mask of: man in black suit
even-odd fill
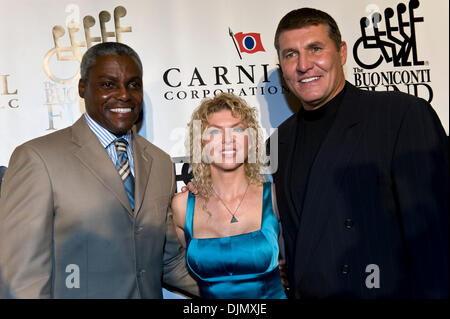
[[[448,139],[436,114],[427,101],[399,92],[371,92],[358,89],[345,80],[343,66],[346,62],[347,50],[335,21],[325,12],[308,8],[303,8],[289,12],[280,22],[275,35],[275,44],[284,78],[290,90],[300,101],[302,108],[278,127],[278,150],[270,150],[278,153],[278,170],[274,175],[278,207],[283,228],[288,276],[292,295],[298,298],[448,298],[449,251],[448,247],[449,213],[449,184]]]

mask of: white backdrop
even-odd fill
[[[234,91],[260,110],[261,124],[268,130],[279,125],[298,106],[288,104],[279,80],[276,52],[273,46],[274,31],[280,18],[290,10],[304,6],[316,7],[330,13],[337,21],[349,51],[346,67],[347,80],[359,86],[365,86],[361,79],[373,79],[369,85],[377,84],[375,90],[390,90],[397,89],[429,99],[437,112],[448,134],[449,95],[448,56],[449,37],[448,0],[422,0],[417,8],[408,11],[409,0],[359,0],[331,1],[285,0],[281,1],[241,0],[216,1],[204,0],[131,0],[127,1],[91,0],[66,1],[52,0],[0,0],[0,133],[3,142],[0,146],[0,165],[7,166],[9,157],[16,146],[30,139],[70,125],[80,116],[83,110],[77,94],[77,80],[78,60],[85,51],[86,36],[83,23],[83,17],[92,16],[96,23],[89,29],[91,38],[102,37],[99,12],[108,10],[112,19],[108,22],[104,22],[106,41],[116,41],[115,33],[120,33],[122,42],[132,46],[141,56],[144,68],[145,114],[140,133],[174,157],[185,156],[184,143],[185,128],[191,113],[204,96],[212,96],[215,90]],[[391,20],[391,30],[398,43],[384,35],[379,37],[386,45],[388,52],[395,48],[397,55],[403,45],[405,61],[411,66],[397,66],[385,60],[375,69],[365,69],[357,64],[353,56],[353,46],[361,36],[360,19],[379,11],[383,15],[378,31],[387,33],[384,12],[385,8],[393,8],[394,16]],[[259,33],[264,50],[253,54],[241,53],[241,60],[229,32],[229,28],[235,33]],[[363,49],[361,43],[356,54],[367,66],[374,63],[382,53],[379,47]],[[60,48],[65,47],[75,51],[59,52],[69,60],[58,60],[52,28],[59,25],[65,31],[64,35],[56,33]],[[118,24],[114,22],[114,9],[122,5],[127,11]],[[398,30],[398,5],[406,7],[406,12],[400,14],[405,28]],[[69,38],[69,28],[78,26],[79,30],[74,29],[72,43]],[[416,59],[423,65],[414,65],[413,49],[417,51]],[[124,32],[114,32],[119,23]],[[366,35],[374,34],[370,25]],[[64,79],[73,83],[62,83]]]

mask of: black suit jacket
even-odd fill
[[[271,150],[271,156],[278,154],[278,169],[274,176],[278,206],[282,224],[286,250],[286,256],[290,285],[297,298],[441,298],[448,297],[449,168],[448,163],[448,139],[436,114],[427,101],[399,92],[371,92],[360,90],[347,82],[347,88],[335,120],[316,157],[310,172],[301,218],[297,219],[295,208],[299,204],[290,187],[292,177],[292,158],[297,132],[297,113],[278,127],[278,150]]]

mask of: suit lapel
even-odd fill
[[[80,147],[73,153],[81,162],[103,185],[117,197],[120,202],[127,210],[130,215],[133,215],[129,201],[122,181],[108,154],[89,127],[82,116],[72,127],[72,141]]]
[[[297,282],[300,281],[309,260],[325,231],[330,214],[335,213],[336,208],[334,204],[336,198],[339,194],[339,190],[345,171],[363,132],[361,123],[363,115],[363,106],[359,101],[359,94],[357,89],[347,83],[347,88],[334,122],[311,168],[302,214],[296,247],[296,258],[295,265]]]
[[[280,170],[283,174],[282,179],[284,192],[287,199],[287,203],[289,208],[289,212],[291,213],[290,220],[295,223],[294,227],[298,230],[298,220],[296,208],[298,202],[295,196],[293,198],[291,190],[292,189],[291,185],[293,160],[293,156],[295,148],[296,143],[298,127],[297,112],[292,122],[292,125],[288,128],[280,132],[279,139],[280,151],[279,149],[280,158],[285,158],[285,163],[279,162],[279,165],[286,165],[285,169]]]
[[[135,215],[139,214],[140,208],[142,205],[148,183],[149,180],[152,162],[152,157],[147,146],[140,142],[136,136],[133,140],[133,147],[135,170]]]

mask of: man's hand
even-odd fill
[[[288,293],[290,288],[289,285],[287,271],[287,266],[284,259],[279,258],[279,267],[281,279],[282,284],[286,292],[287,295]]]
[[[189,182],[185,187],[184,185],[181,189],[181,193],[182,191],[183,193],[189,190],[189,191],[195,195],[198,195],[198,190],[195,186],[193,182]]]

